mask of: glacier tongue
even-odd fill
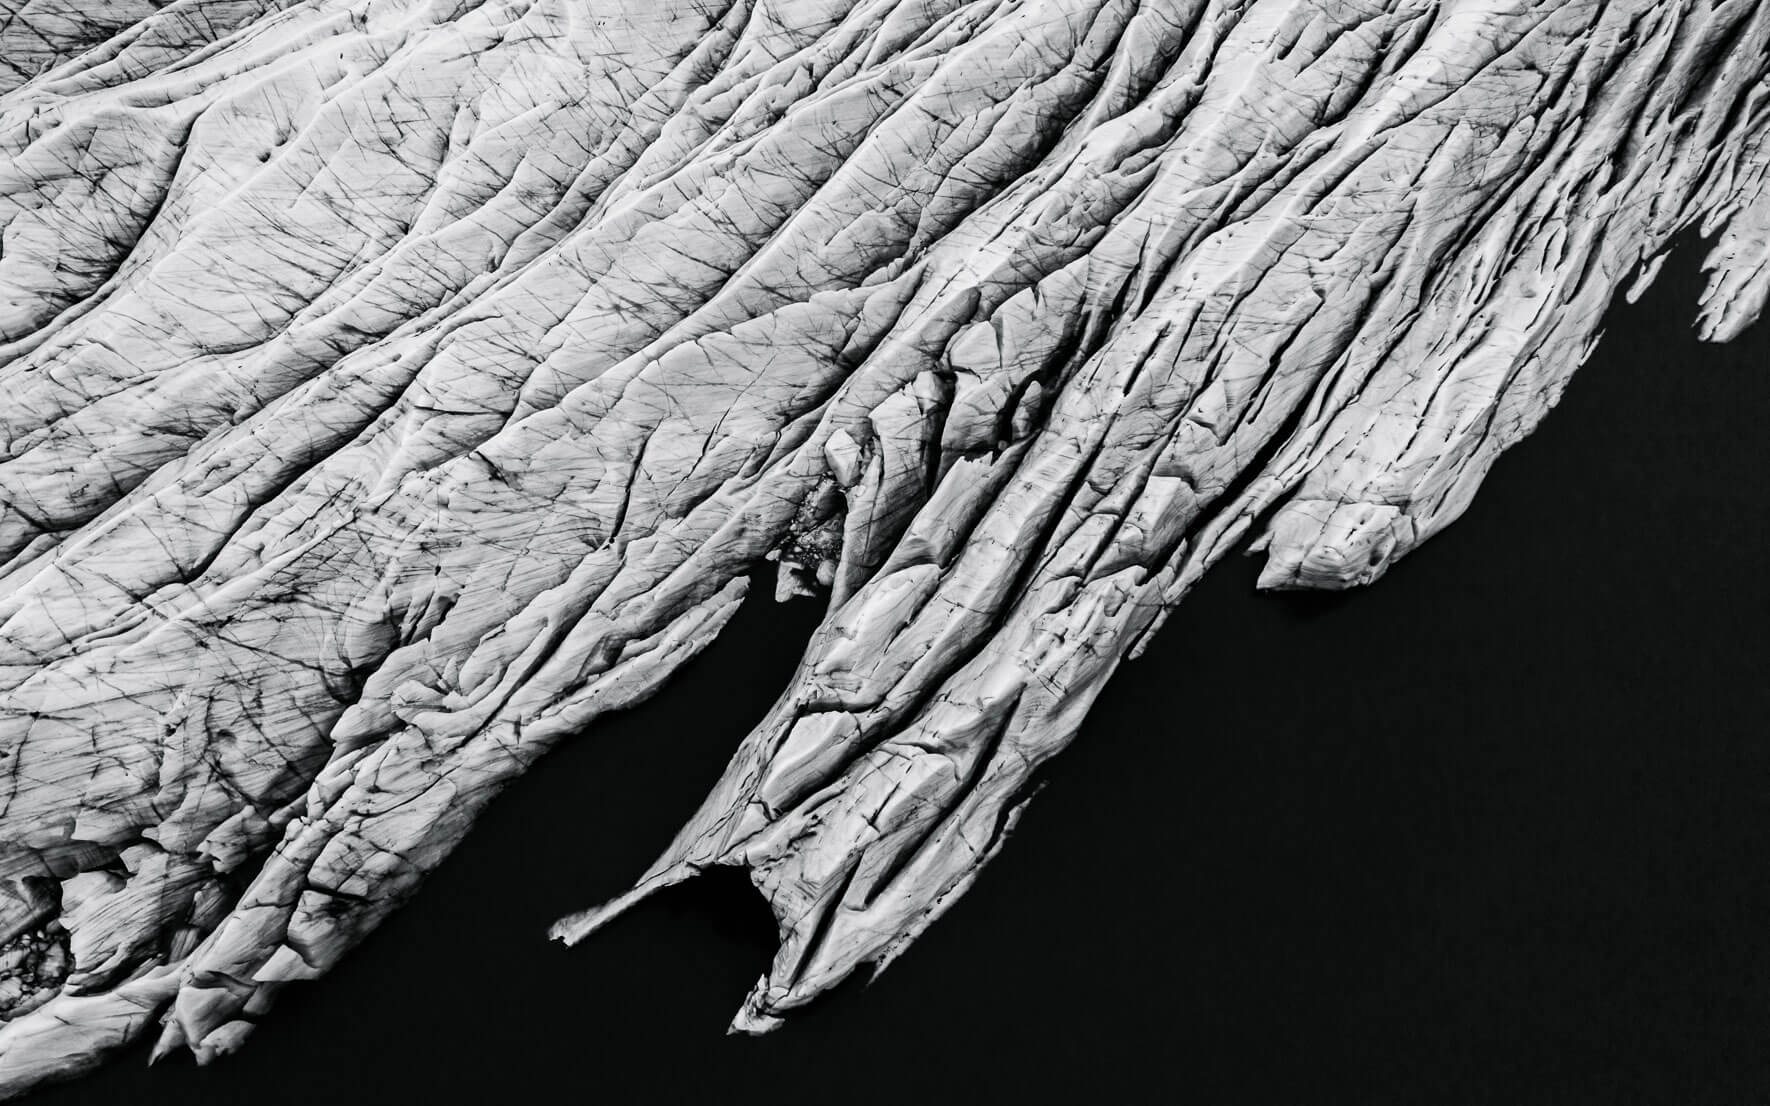
[[[887,964],[978,876],[1106,681],[1222,554],[1253,541],[1269,589],[1362,586],[1460,514],[1499,453],[1532,431],[1589,351],[1612,298],[1643,286],[1680,230],[1715,235],[1701,334],[1724,341],[1759,316],[1770,284],[1770,4],[1748,0],[1365,0],[1328,6],[1285,0],[173,0],[14,0],[0,44],[0,830],[0,1089],[73,1073],[149,1030],[205,1060],[239,1046],[285,983],[320,976],[440,864],[490,798],[557,741],[654,692],[725,625],[762,562],[776,561],[781,595],[829,596],[798,672],[697,813],[630,893],[554,927],[571,942],[647,893],[717,864],[746,867],[780,920],[781,948],[733,1025],[763,1031],[861,966]]]

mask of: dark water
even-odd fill
[[[1335,597],[1255,597],[1255,562],[1237,559],[1204,582],[1146,656],[1117,677],[1004,853],[963,901],[872,987],[849,986],[768,1039],[724,1038],[723,1026],[772,953],[772,920],[740,875],[675,889],[570,952],[541,937],[553,917],[617,892],[667,841],[788,676],[817,610],[753,599],[724,637],[653,703],[601,724],[512,788],[423,892],[322,985],[293,989],[242,1052],[207,1069],[171,1062],[148,1072],[143,1050],[33,1100],[49,1103],[283,1104],[694,1101],[744,1102],[1166,1101],[1226,1104],[1737,1104],[1770,1101],[1770,647],[1769,326],[1723,348],[1693,341],[1697,252],[1684,248],[1640,306],[1615,310],[1607,338],[1540,433],[1502,459],[1470,513],[1367,592]]]

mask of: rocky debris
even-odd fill
[[[0,1012],[9,1020],[29,1013],[55,997],[60,991],[69,973],[70,960],[66,934],[58,924],[52,922],[40,930],[28,931],[0,944]]]
[[[161,5],[124,31],[91,0],[62,0],[76,18],[17,72],[43,71],[0,104],[0,725],[0,906],[13,935],[67,930],[66,978],[41,954],[0,1034],[0,1084],[15,1090],[82,1067],[146,1030],[204,1060],[239,1046],[285,983],[319,976],[419,885],[498,790],[561,738],[653,692],[725,624],[759,563],[778,561],[781,594],[827,593],[828,612],[792,683],[682,833],[630,894],[557,926],[572,941],[645,893],[716,864],[746,866],[781,922],[782,950],[734,1024],[761,1031],[861,966],[888,963],[977,877],[1104,682],[1219,556],[1252,540],[1267,588],[1359,586],[1459,515],[1498,453],[1533,429],[1591,347],[1614,294],[1644,285],[1678,231],[1714,234],[1702,333],[1726,339],[1758,317],[1770,284],[1770,5],[1742,0],[1368,0],[1327,6],[1284,0],[389,0]]]

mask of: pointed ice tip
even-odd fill
[[[768,1010],[770,991],[778,996],[783,993],[772,986],[769,972],[760,976],[745,999],[741,1008],[728,1026],[727,1035],[759,1036],[773,1031],[783,1024],[784,1019]]]
[[[656,885],[641,883],[622,895],[603,904],[568,915],[554,922],[548,931],[548,939],[560,941],[569,946],[574,945],[595,932],[609,921],[623,913],[656,889]]]
[[[597,929],[604,920],[601,908],[594,908],[571,914],[557,920],[549,927],[547,935],[550,940],[559,941],[571,947]]]
[[[182,1028],[176,1018],[169,1015],[163,1023],[163,1029],[156,1041],[148,1060],[150,1066],[154,1065],[164,1058],[183,1047],[186,1041]]]
[[[548,939],[561,941],[569,946],[574,945],[655,892],[682,882],[698,874],[700,868],[692,863],[681,862],[666,864],[662,860],[646,873],[634,886],[621,895],[602,904],[559,918],[548,930]]]
[[[773,1031],[783,1024],[784,1019],[764,1012],[757,1006],[756,1001],[753,997],[740,1010],[728,1027],[726,1035],[760,1036]]]
[[[1255,585],[1257,590],[1261,592],[1291,590],[1297,588],[1295,566],[1280,562],[1276,557],[1268,557],[1260,572]]]

